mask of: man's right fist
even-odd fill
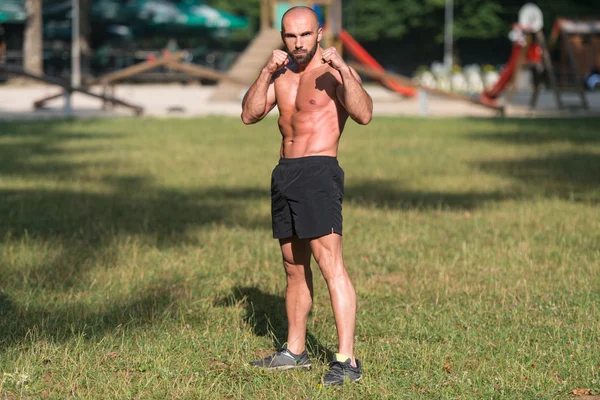
[[[278,70],[282,68],[289,63],[289,58],[287,53],[281,50],[277,49],[273,51],[273,52],[271,57],[266,66],[267,70],[271,73],[275,73]]]

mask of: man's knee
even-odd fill
[[[334,279],[345,278],[347,277],[347,275],[343,261],[340,257],[337,257],[333,254],[323,254],[317,262],[324,277],[327,281]]]
[[[311,269],[309,265],[299,264],[295,264],[284,261],[284,269],[286,274],[286,278],[289,283],[310,283],[312,279],[312,273]]]

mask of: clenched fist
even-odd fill
[[[340,70],[346,65],[344,61],[340,55],[335,47],[329,47],[323,51],[322,56],[322,62],[327,63],[336,70]]]
[[[274,73],[285,66],[289,63],[289,58],[287,53],[281,50],[277,49],[274,50],[270,59],[267,63],[266,68],[270,73]]]

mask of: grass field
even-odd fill
[[[0,123],[0,398],[263,399],[403,399],[438,398],[485,399],[568,399],[573,392],[600,395],[600,119],[564,120],[375,119],[367,128],[349,123],[340,145],[340,162],[346,173],[346,196],[344,206],[344,255],[359,298],[356,338],[357,357],[364,362],[364,379],[348,387],[319,389],[316,385],[327,368],[327,356],[338,349],[327,289],[315,266],[315,303],[309,322],[309,346],[317,366],[310,370],[267,373],[247,368],[247,362],[270,353],[285,340],[284,279],[277,242],[271,239],[269,187],[271,171],[278,159],[280,141],[274,118],[246,128],[238,119],[214,118],[187,120],[128,119],[73,122]]]

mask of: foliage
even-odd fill
[[[382,38],[400,39],[409,32],[415,30],[433,32],[435,39],[439,41],[443,40],[444,0],[405,0],[401,1],[387,0],[364,2],[354,1],[344,2],[346,20],[348,24],[348,28],[354,36],[362,40],[372,41]],[[495,2],[483,0],[457,0],[455,6],[455,38],[470,37],[475,33],[480,34],[482,30],[485,36],[489,37],[498,33],[498,29],[502,26],[502,21],[499,16],[500,6]],[[483,24],[488,25],[486,29],[480,29]]]
[[[381,39],[401,39],[411,32],[421,32],[425,38],[441,43],[443,39],[445,0],[343,0],[343,26],[360,41],[373,41]],[[526,2],[522,0],[454,0],[454,39],[467,38],[484,39],[506,36],[511,24],[517,21],[518,10]],[[546,25],[550,26],[557,16],[596,16],[600,18],[600,13],[595,0],[583,0],[576,2],[569,0],[538,0],[537,3],[545,14]],[[250,17],[258,28],[260,12],[259,0],[240,1],[234,0],[209,0],[206,2],[218,8]]]
[[[381,39],[402,39],[410,33],[417,32],[428,41],[443,42],[443,35],[445,0],[343,0],[343,26],[360,41],[375,41]],[[506,36],[511,24],[517,21],[518,10],[526,2],[523,0],[454,0],[454,39],[486,39]],[[600,11],[595,0],[539,0],[535,2],[542,10],[545,18],[546,30],[549,30],[556,17],[593,17],[600,18]],[[260,27],[260,0],[206,0],[206,4],[233,14],[248,17],[251,22],[250,29],[233,32],[233,40],[249,40]],[[63,3],[66,0],[45,0],[44,5]]]

